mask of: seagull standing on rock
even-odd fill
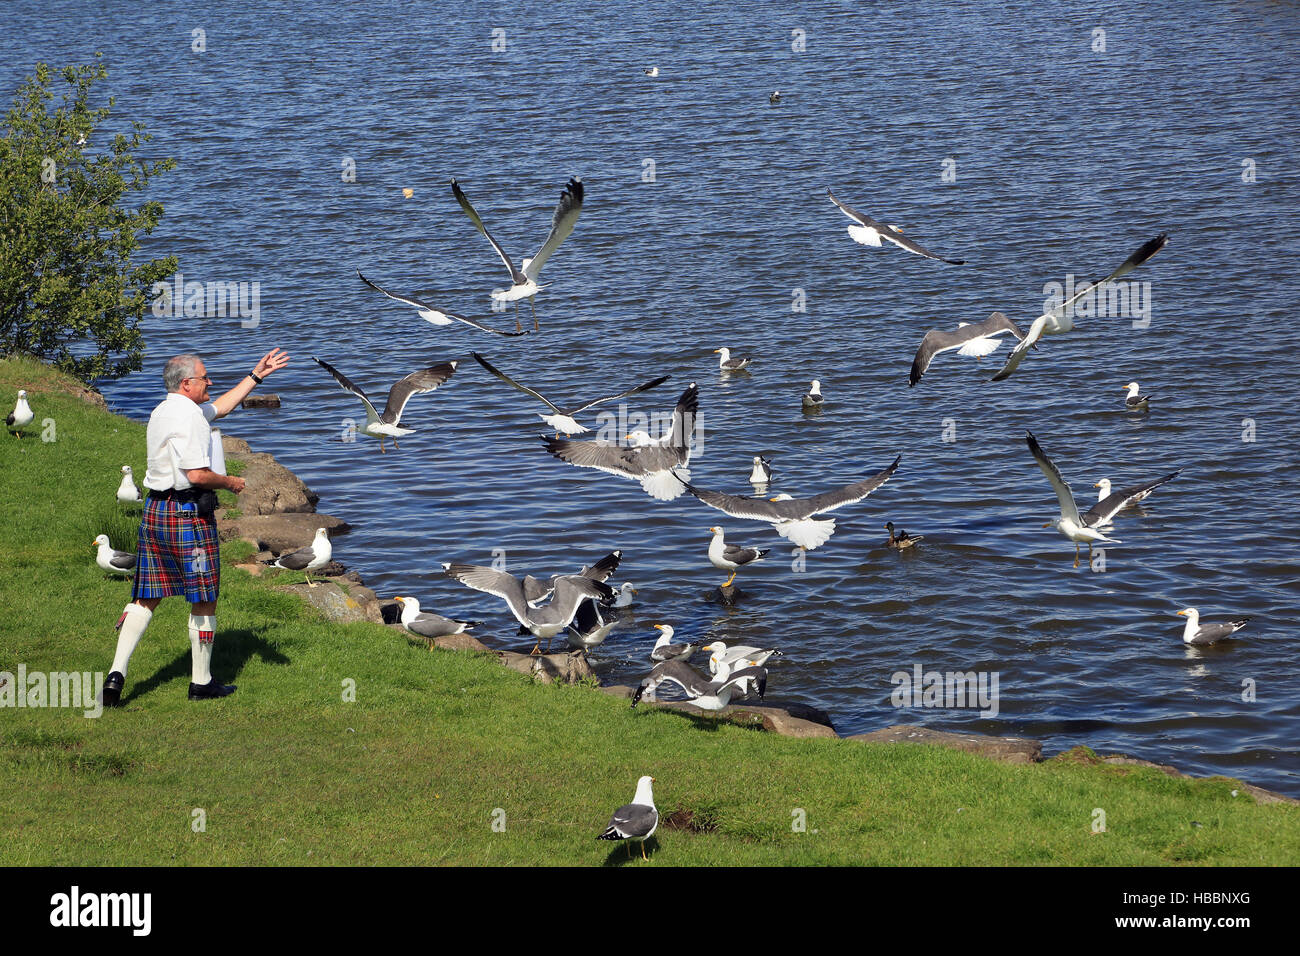
[[[314,588],[318,586],[310,579],[310,572],[325,566],[332,560],[332,546],[326,528],[317,528],[312,543],[305,547],[294,551],[282,554],[278,558],[263,560],[264,564],[288,570],[305,572],[309,587]]]

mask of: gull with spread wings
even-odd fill
[[[950,331],[931,329],[925,335],[914,358],[909,377],[909,388],[916,385],[928,369],[935,356],[956,349],[961,356],[981,358],[997,350],[1001,344],[1000,336],[1008,332],[1018,340],[1023,340],[1024,334],[1003,312],[993,312],[985,321],[975,324],[959,323],[957,329]]]
[[[627,447],[604,441],[580,441],[540,437],[547,449],[554,457],[579,467],[592,468],[624,478],[639,481],[646,492],[658,500],[674,500],[688,488],[683,479],[690,476],[685,470],[690,458],[690,441],[698,408],[698,386],[692,382],[676,403],[668,432],[660,440],[653,439],[643,431],[634,431],[628,437],[638,444]]]
[[[618,394],[597,399],[583,404],[562,409],[537,391],[521,384],[496,368],[476,352],[470,352],[474,359],[490,373],[518,390],[539,400],[553,410],[553,414],[537,414],[549,425],[555,429],[557,440],[561,433],[568,435],[583,433],[590,430],[577,422],[573,416],[582,411],[600,404],[624,398],[656,387],[669,379],[668,375],[661,376],[653,380]]]
[[[358,269],[357,274],[365,284],[390,298],[416,308],[419,316],[435,326],[449,325],[456,320],[483,331],[511,337],[527,334],[527,331],[511,331],[492,328],[465,316],[435,307],[418,299],[392,293],[368,279]]]
[[[1060,517],[1052,522],[1044,523],[1043,528],[1054,527],[1063,535],[1076,544],[1075,569],[1080,565],[1079,544],[1086,542],[1089,546],[1089,561],[1092,557],[1092,547],[1094,543],[1121,544],[1118,540],[1112,539],[1086,524],[1079,512],[1072,493],[1060,471],[1043,450],[1033,435],[1027,431],[1027,444],[1038,465],[1048,479],[1056,493],[1060,504]]]
[[[828,187],[827,192],[830,199],[843,213],[854,221],[855,225],[847,227],[848,234],[860,244],[876,247],[882,246],[882,240],[886,240],[905,250],[924,257],[956,265],[965,264],[965,260],[948,259],[934,254],[904,235],[898,227],[886,225],[837,200]]]
[[[342,388],[358,397],[366,407],[367,416],[365,424],[357,430],[361,433],[380,440],[381,452],[385,452],[384,439],[389,437],[397,450],[397,438],[413,434],[415,430],[400,425],[400,419],[407,404],[413,395],[434,391],[451,377],[458,365],[457,361],[443,363],[412,373],[395,383],[390,389],[384,411],[381,415],[362,390],[331,365],[313,356],[313,360],[330,374]]]
[[[522,259],[521,268],[516,268],[511,259],[500,244],[486,229],[480,217],[455,179],[451,183],[454,196],[462,209],[489,242],[502,260],[511,276],[512,284],[509,289],[491,293],[494,300],[516,303],[516,317],[518,330],[518,299],[528,298],[533,312],[535,331],[539,328],[535,311],[534,297],[544,286],[537,283],[541,268],[572,231],[582,209],[584,187],[579,177],[572,177],[562,193],[554,214],[550,232],[540,249],[533,257]]]
[[[1010,376],[1024,359],[1028,351],[1045,335],[1063,334],[1074,329],[1073,314],[1073,305],[1085,296],[1099,292],[1104,287],[1137,268],[1154,256],[1168,243],[1168,235],[1163,233],[1145,243],[1128,258],[1122,265],[1101,281],[1092,285],[1085,285],[1069,298],[1062,301],[1034,320],[1028,331],[1008,356],[1003,367],[990,381],[1001,381]]]
[[[770,522],[779,534],[805,550],[813,550],[826,542],[835,530],[835,518],[817,520],[815,516],[864,499],[893,475],[901,458],[901,454],[887,468],[867,479],[805,499],[795,499],[786,493],[767,499],[736,496],[697,488],[687,483],[685,488],[706,504],[734,517]]]

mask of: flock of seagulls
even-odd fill
[[[571,438],[589,431],[576,417],[583,411],[657,388],[670,378],[666,374],[623,391],[579,403],[560,405],[503,372],[476,351],[470,355],[490,375],[541,403],[548,411],[537,413],[554,436],[539,436],[547,453],[568,464],[635,481],[653,498],[671,502],[687,494],[732,518],[765,523],[798,548],[811,550],[825,545],[835,531],[833,511],[862,501],[896,474],[901,456],[873,475],[813,496],[766,495],[773,473],[770,458],[754,455],[749,478],[756,494],[742,497],[693,485],[689,467],[700,400],[699,385],[692,381],[674,405],[669,427],[657,437],[639,429],[624,436],[624,443]],[[445,574],[465,586],[500,598],[525,633],[535,637],[534,653],[563,633],[572,649],[583,654],[602,643],[619,620],[614,610],[630,606],[637,592],[630,582],[615,590],[607,582],[619,565],[621,552],[616,551],[578,572],[545,578],[518,577],[497,568],[454,562],[441,563]],[[656,624],[659,636],[650,652],[652,668],[633,693],[632,707],[671,684],[702,710],[720,710],[734,700],[765,693],[768,661],[778,650],[676,641],[672,625]],[[980,322],[926,332],[912,362],[908,387],[917,386],[936,356],[952,351],[980,360],[996,351],[1006,336],[1016,343],[992,382],[1006,380],[1047,336],[1064,334],[1075,328],[1071,308],[1082,296],[1115,281],[1146,263],[1168,243],[1164,233],[1145,243],[1107,277],[1054,305],[1022,330],[1001,311]],[[528,299],[536,333],[541,330],[535,307],[542,267],[572,233],[583,208],[584,183],[573,176],[561,192],[548,235],[537,252],[517,265],[486,226],[457,180],[450,181],[453,198],[506,266],[510,287],[491,291],[492,300],[515,303],[516,330],[501,330],[411,296],[395,294],[357,272],[364,284],[387,298],[417,310],[418,316],[438,327],[459,323],[479,331],[513,337],[528,334],[520,325],[518,302]],[[1075,544],[1075,568],[1083,545],[1121,543],[1108,533],[1113,520],[1181,472],[1117,491],[1103,478],[1097,503],[1081,514],[1067,481],[1032,433],[1025,433],[1028,449],[1056,493],[1061,514],[1048,524]],[[382,414],[359,387],[325,360],[313,360],[366,407],[366,422],[357,430],[385,445],[415,431],[400,424],[410,398],[435,391],[455,374],[459,362],[444,362],[408,374],[391,386]],[[847,230],[853,241],[874,248],[886,242],[917,256],[960,267],[966,260],[937,255],[896,227],[879,221],[838,200],[828,188],[827,197],[852,223]],[[645,842],[659,825],[649,776],[641,776],[632,802],[616,810],[600,839],[623,840]],[[730,589],[739,570],[762,560],[771,549],[727,542],[725,528],[714,525],[707,550],[708,562],[729,575],[722,589]],[[397,597],[402,627],[425,638],[460,633],[480,624],[424,611],[415,597]],[[332,560],[326,529],[318,529],[312,544],[265,562],[309,575]],[[1186,608],[1185,644],[1214,645],[1244,627],[1249,619],[1201,624],[1196,608]],[[112,549],[106,534],[95,539],[98,565],[113,574],[133,574],[136,556]],[[718,370],[723,377],[750,369],[753,359],[720,346]],[[5,421],[17,435],[35,418],[24,391],[19,391],[14,411]],[[889,521],[887,546],[898,551],[914,548],[924,538],[898,529]],[[1150,400],[1133,381],[1126,386],[1125,408],[1146,413]],[[125,505],[142,500],[126,465],[116,498]],[[818,411],[825,402],[818,379],[800,401],[804,411]],[[708,675],[697,672],[687,662],[700,649],[710,653]]]

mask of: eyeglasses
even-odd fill
[[[214,381],[208,376],[192,376],[182,380],[184,381],[195,380],[202,380],[210,384]]]

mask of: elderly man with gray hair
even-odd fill
[[[210,671],[216,623],[215,615],[219,584],[219,552],[215,519],[216,489],[224,488],[239,494],[244,489],[245,480],[213,471],[211,422],[233,411],[264,377],[288,364],[289,356],[279,349],[272,349],[240,383],[211,402],[207,391],[211,382],[202,359],[195,355],[177,355],[167,362],[163,376],[168,395],[151,413],[147,431],[148,467],[143,483],[148,492],[138,539],[138,558],[132,595],[117,624],[119,633],[115,659],[103,687],[103,703],[111,707],[119,704],[129,661],[161,599],[181,594],[192,604],[188,627],[192,654],[192,673],[188,699],[201,700],[227,696],[237,688],[216,682]]]

